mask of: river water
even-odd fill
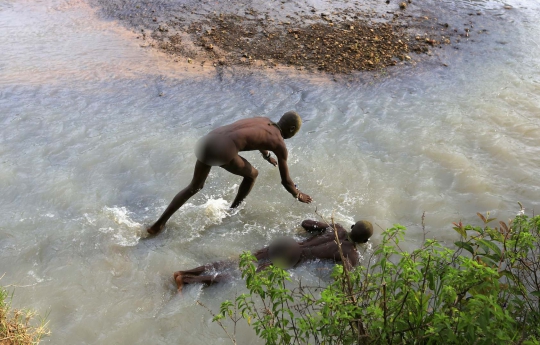
[[[474,18],[471,41],[448,47],[426,62],[373,76],[337,79],[284,72],[219,73],[175,62],[156,51],[141,48],[134,34],[115,20],[105,19],[85,2],[77,1],[0,1],[0,277],[0,284],[15,289],[14,306],[27,306],[48,317],[52,335],[44,341],[56,344],[227,344],[227,339],[206,310],[195,304],[197,298],[216,311],[221,302],[244,290],[238,280],[206,289],[189,285],[181,296],[176,295],[171,273],[219,259],[231,258],[244,250],[257,249],[279,235],[304,236],[297,226],[305,218],[316,219],[315,210],[348,226],[356,219],[369,219],[375,226],[375,235],[362,253],[379,243],[382,230],[396,223],[408,226],[407,243],[412,248],[422,241],[421,215],[425,210],[427,235],[448,243],[457,240],[451,221],[477,222],[475,212],[488,212],[504,220],[516,214],[520,200],[529,214],[540,210],[540,6],[534,1],[487,2],[483,1],[441,2],[447,22],[457,26]],[[219,169],[213,169],[204,189],[172,217],[165,232],[154,238],[145,239],[143,229],[159,216],[173,196],[190,181],[195,160],[193,151],[196,140],[213,128],[249,116],[267,116],[275,120],[292,108],[302,115],[305,123],[297,136],[289,140],[291,176],[300,189],[315,198],[312,205],[299,204],[280,186],[278,171],[254,152],[243,155],[259,169],[259,178],[245,205],[233,213],[227,209],[241,180]],[[328,276],[319,265],[293,270],[294,277],[313,282]],[[239,331],[239,344],[255,342],[256,336],[243,325]]]

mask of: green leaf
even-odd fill
[[[507,270],[504,270],[499,272],[499,278],[503,277],[501,276],[506,276],[508,278],[513,281],[516,281],[516,278],[512,272]]]
[[[534,291],[530,293],[532,294],[530,295],[533,295],[539,297],[540,297],[540,291]]]
[[[500,257],[502,254],[502,253],[499,247],[494,243],[486,240],[480,239],[478,239],[477,242],[485,248],[486,247],[490,248],[494,252]],[[487,250],[486,251],[487,253]]]
[[[483,256],[481,260],[483,260],[481,261],[491,267],[496,267],[498,263],[496,262],[492,259],[486,256]]]
[[[221,314],[217,314],[219,315],[215,315],[212,320],[212,322],[215,322],[224,318],[225,317]]]
[[[493,260],[493,261],[498,263],[499,262],[501,257],[497,254],[494,254],[488,255],[487,254],[483,257],[487,257]]]
[[[453,243],[455,244],[455,245],[468,251],[472,254],[474,253],[474,249],[473,248],[468,242],[458,241]]]
[[[454,229],[454,230],[464,238],[468,237],[467,236],[466,231],[463,227],[459,227],[457,226],[452,228]]]
[[[427,272],[428,286],[431,290],[434,290],[435,288],[434,276],[432,272],[430,271],[431,272]]]

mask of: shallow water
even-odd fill
[[[427,62],[371,78],[329,79],[260,72],[216,75],[212,70],[191,74],[192,65],[177,64],[154,51],[141,49],[133,34],[116,21],[102,19],[85,2],[73,1],[0,1],[0,267],[1,285],[16,286],[15,306],[28,306],[49,315],[52,344],[114,344],[136,343],[171,344],[229,343],[218,326],[210,322],[211,316],[194,302],[198,299],[215,310],[221,301],[242,290],[238,281],[202,290],[199,286],[189,286],[182,297],[175,294],[171,276],[173,271],[235,256],[241,251],[259,248],[280,235],[302,236],[297,227],[304,218],[316,218],[315,207],[327,218],[335,211],[336,220],[347,225],[363,217],[377,225],[371,245],[379,243],[381,230],[397,222],[409,227],[406,243],[416,247],[423,237],[419,219],[425,210],[427,235],[450,243],[458,238],[450,222],[460,220],[476,222],[475,212],[490,212],[503,220],[517,213],[519,200],[530,214],[540,209],[540,79],[539,6],[533,1],[508,1],[513,10],[504,10],[502,2],[458,1],[445,3],[441,16],[452,24],[470,20],[467,13],[481,11],[482,16],[474,16],[475,30],[488,30],[456,48],[449,47]],[[214,127],[250,116],[266,116],[275,119],[292,108],[305,118],[301,133],[289,140],[291,176],[301,189],[316,200],[312,205],[299,204],[279,184],[279,172],[254,152],[243,155],[259,169],[259,178],[245,205],[235,212],[227,211],[240,180],[219,169],[213,169],[204,189],[171,219],[165,232],[152,239],[141,239],[145,225],[155,221],[173,196],[190,181],[195,158],[193,152],[196,140]],[[318,266],[293,270],[294,276],[314,282],[327,274]],[[256,338],[243,327],[238,343],[245,344]]]

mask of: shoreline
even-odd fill
[[[276,1],[277,8],[269,8],[263,3],[255,1],[246,5],[240,1],[233,1],[227,9],[205,1],[195,4],[169,4],[151,3],[136,0],[126,5],[102,0],[94,0],[93,4],[97,9],[100,16],[114,19],[133,33],[140,47],[156,52],[163,53],[173,62],[190,72],[205,73],[215,69],[218,77],[230,71],[240,74],[261,71],[265,74],[283,71],[288,74],[318,79],[337,78],[367,74],[382,75],[422,63],[433,63],[447,67],[449,63],[441,61],[441,52],[452,48],[456,49],[473,34],[474,23],[471,19],[460,27],[438,19],[432,9],[416,6],[414,1],[361,4],[348,2],[333,4],[334,8],[316,8],[309,3]],[[480,16],[484,13],[478,11],[468,15]]]

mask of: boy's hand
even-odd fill
[[[261,153],[264,159],[268,161],[268,162],[274,166],[277,166],[278,162],[271,156],[270,152],[266,151],[261,151]]]
[[[274,158],[270,157],[267,159],[266,160],[274,166],[277,166],[277,162]]]
[[[299,191],[297,198],[300,201],[308,204],[312,202],[312,198],[308,195],[304,193],[300,192]]]

